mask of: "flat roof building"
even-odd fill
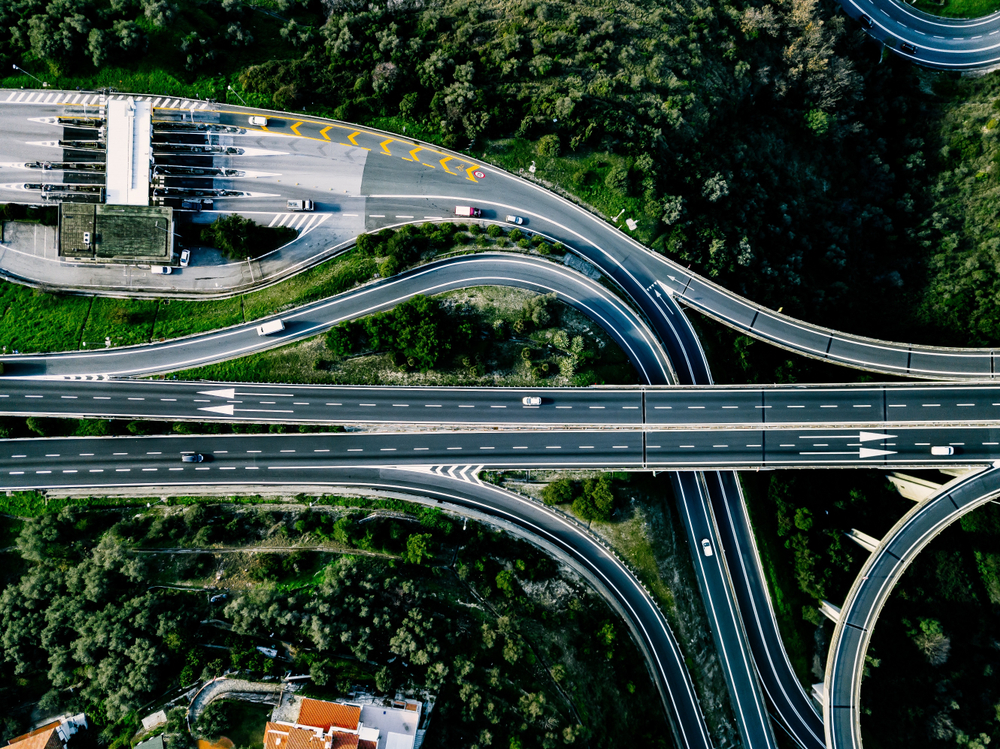
[[[131,97],[123,100],[111,99],[107,103],[106,201],[110,204],[149,206],[150,180],[152,160],[152,103],[148,100],[137,101]]]
[[[264,744],[265,749],[414,749],[423,704],[414,700],[397,700],[388,705],[376,705],[332,702],[292,696],[289,707],[278,706],[266,726]]]
[[[59,257],[71,260],[89,260],[107,263],[171,265],[174,250],[173,209],[169,207],[88,204],[84,203],[61,203],[59,209]]]

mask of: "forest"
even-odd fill
[[[621,620],[581,580],[532,546],[477,522],[460,523],[437,509],[389,501],[299,497],[300,503],[232,505],[204,500],[115,508],[56,504],[29,517],[0,517],[0,530],[6,542],[0,595],[2,739],[20,734],[36,700],[43,711],[86,710],[102,745],[127,748],[144,709],[185,686],[226,672],[254,679],[291,672],[310,674],[312,695],[332,698],[359,685],[384,694],[400,689],[436,697],[435,717],[424,746],[517,747],[613,746],[623,741],[654,747],[670,747],[670,732],[642,658]],[[213,713],[194,732],[210,738],[219,717]],[[271,660],[256,649],[259,644],[277,648],[281,655]],[[234,564],[219,549],[246,548]],[[198,554],[170,554],[177,547],[199,550]],[[276,545],[303,549],[267,553]],[[229,592],[222,602],[209,598],[221,590]]]

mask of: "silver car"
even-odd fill
[[[542,402],[542,398],[535,396],[527,396],[522,399],[522,404],[526,406],[540,406]]]
[[[524,225],[524,220],[522,217],[514,215],[506,215],[505,219],[507,223],[510,223],[518,225]]]

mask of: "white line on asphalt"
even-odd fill
[[[328,402],[324,404],[328,406],[339,406],[343,405],[340,403]]]
[[[462,408],[475,408],[475,406],[473,405],[460,405],[457,407]]]
[[[441,404],[425,404],[424,408],[425,407],[432,408],[438,408],[442,407]]]
[[[89,472],[93,473],[102,472],[105,470],[103,469],[90,469]]]
[[[295,453],[295,450],[280,450],[281,453]]]
[[[171,398],[161,398],[160,400],[164,402],[176,402],[177,399]]]
[[[81,453],[80,456],[92,456],[95,454],[91,453]]]
[[[460,447],[447,447],[449,448],[445,448],[450,451],[455,450],[462,450],[462,448]]]
[[[391,405],[394,407],[409,407],[409,404],[397,404],[395,403]]]
[[[143,401],[146,399],[142,397],[128,397],[128,400],[133,401]]]
[[[75,396],[68,396],[64,395],[60,397],[63,399],[76,399],[79,397]]]
[[[109,396],[94,396],[93,399],[100,400],[108,400],[112,398]]]
[[[259,450],[247,450],[247,453],[250,454],[259,453],[263,451]]]
[[[380,451],[396,451],[396,448],[380,448]]]
[[[313,452],[316,453],[327,453],[331,451],[328,449],[314,449]]]
[[[588,408],[595,410],[602,410],[606,407],[602,406],[591,406]],[[669,408],[671,407],[667,407],[665,408]]]
[[[360,448],[350,448],[346,451],[351,452],[359,452],[363,450]]]
[[[594,446],[579,446],[579,449],[594,449]]]
[[[414,451],[426,451],[430,449],[426,447],[425,447],[416,447],[415,446]]]
[[[723,409],[737,409],[740,407],[736,406],[722,406]]]

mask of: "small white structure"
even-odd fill
[[[167,717],[164,710],[160,710],[143,718],[142,723],[144,730],[149,731],[158,726],[167,723]]]
[[[149,100],[137,101],[130,97],[126,99],[111,99],[107,103],[106,203],[121,205],[149,205],[149,190],[152,159],[152,106]]]

